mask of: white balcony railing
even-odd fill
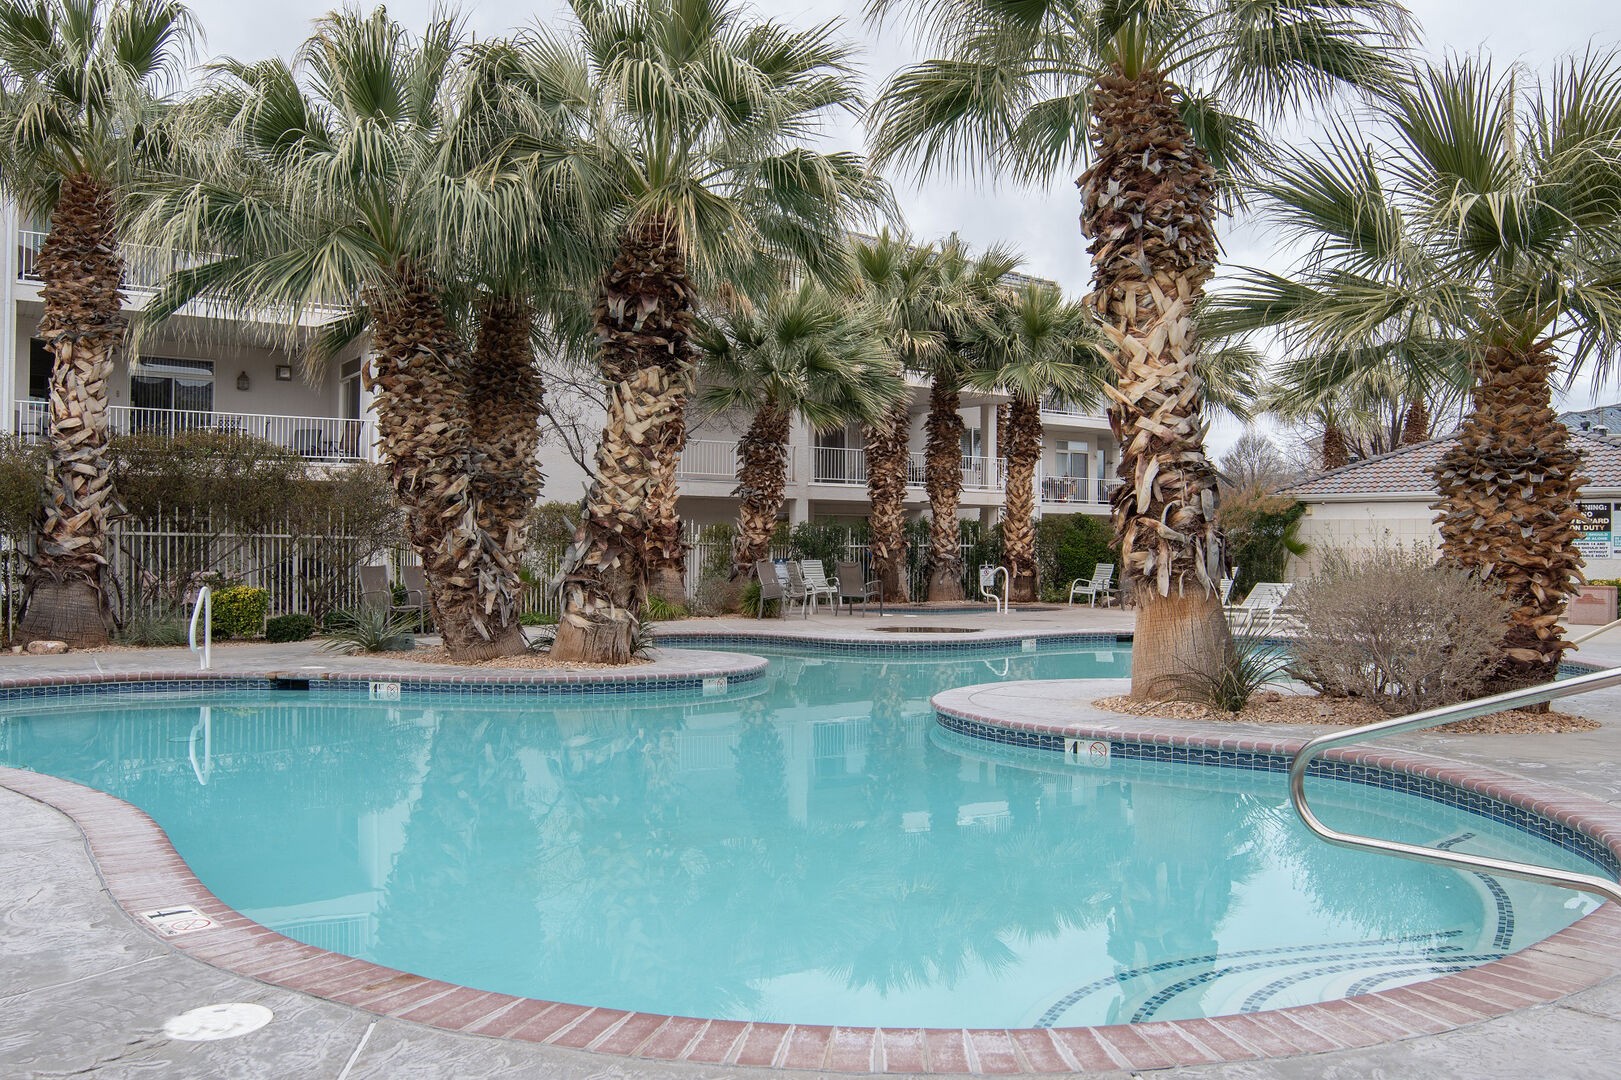
[[[689,440],[683,450],[678,467],[677,478],[681,480],[735,482],[737,467],[737,445],[736,441],[711,440]],[[790,447],[786,478],[790,483],[796,478],[793,453]]]
[[[131,244],[124,244],[121,249],[125,261],[123,283],[126,289],[152,291],[160,287],[166,277],[178,270],[197,265],[204,260],[200,257],[163,248]],[[18,230],[18,278],[35,284],[41,281],[37,267],[37,263],[46,235],[44,231]]]
[[[1043,469],[1038,468],[1035,480],[1038,500],[1044,504],[1073,504],[1106,505],[1108,501],[1106,486],[1096,478],[1056,475],[1047,475]]]
[[[865,451],[859,448],[839,448],[818,446],[813,448],[813,483],[864,487],[867,481]],[[998,459],[981,456],[964,455],[961,460],[962,481],[964,489],[980,491],[998,491],[1004,489],[1004,463]],[[914,450],[907,455],[907,484],[911,487],[924,487],[926,478],[926,453]]]
[[[1041,412],[1049,415],[1085,418],[1095,420],[1106,420],[1104,413],[1100,409],[1087,410],[1056,397],[1050,397],[1042,401]]]
[[[109,407],[109,426],[111,435],[150,434],[174,434],[208,431],[256,436],[316,462],[377,461],[375,421],[370,420],[225,412],[157,409],[114,406]],[[48,437],[48,403],[32,400],[18,402],[15,433],[26,440],[35,441]]]

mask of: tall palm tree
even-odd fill
[[[987,391],[1003,391],[1010,396],[1005,440],[1007,467],[1005,512],[1002,524],[1003,563],[1010,578],[1010,599],[1023,603],[1039,600],[1034,541],[1035,474],[1043,446],[1042,402],[1052,394],[1087,409],[1101,401],[1107,380],[1106,343],[1084,303],[1066,300],[1055,286],[1031,282],[1018,290],[1006,290],[976,329],[968,347],[978,364],[967,380],[970,386]]]
[[[50,438],[44,507],[27,582],[27,606],[17,632],[23,640],[55,639],[82,646],[106,644],[113,623],[107,582],[106,523],[115,505],[105,456],[108,434],[108,375],[124,339],[121,233],[124,194],[146,150],[147,135],[166,104],[165,91],[179,83],[193,44],[196,23],[184,5],[166,0],[0,0],[0,192],[30,215],[50,221],[35,267],[43,283],[39,335],[53,356],[50,397]]]
[[[191,302],[281,319],[285,338],[316,368],[363,335],[369,335],[368,385],[374,390],[381,451],[407,518],[407,537],[424,565],[435,620],[452,655],[476,659],[523,650],[517,566],[487,529],[512,516],[479,511],[489,476],[475,486],[474,467],[483,460],[469,406],[469,350],[457,318],[468,284],[465,267],[496,263],[505,251],[544,248],[573,204],[568,175],[541,186],[515,176],[469,173],[455,111],[468,101],[466,41],[459,21],[439,18],[414,35],[378,9],[368,15],[350,9],[321,18],[294,61],[219,62],[204,92],[176,113],[170,171],[147,191],[140,221],[144,238],[183,250],[223,253],[171,277],[142,317],[155,322]],[[321,324],[312,345],[303,326]],[[495,326],[485,311],[485,335]]]
[[[872,312],[809,282],[796,289],[775,294],[760,308],[732,312],[702,327],[698,340],[706,389],[701,400],[714,410],[748,409],[752,419],[737,448],[738,533],[732,576],[736,581],[747,577],[756,561],[766,558],[784,496],[790,424],[797,416],[817,430],[878,421],[907,390],[893,367]]]
[[[1302,354],[1360,354],[1376,364],[1383,350],[1442,346],[1464,357],[1473,376],[1472,409],[1435,469],[1442,557],[1500,587],[1514,608],[1498,681],[1507,686],[1552,679],[1566,647],[1559,621],[1582,569],[1575,545],[1580,462],[1551,406],[1551,381],[1560,370],[1572,375],[1589,359],[1608,366],[1621,340],[1621,55],[1601,51],[1562,64],[1540,85],[1494,70],[1489,61],[1465,59],[1425,68],[1378,113],[1378,132],[1347,124],[1322,145],[1290,152],[1260,190],[1282,222],[1313,253],[1286,276],[1251,270],[1210,311],[1210,328],[1225,335],[1275,327]]]
[[[695,360],[693,321],[698,298],[727,286],[742,291],[783,274],[791,260],[819,279],[847,273],[843,231],[849,222],[887,204],[886,190],[857,155],[814,152],[807,141],[827,113],[861,109],[858,80],[848,66],[850,47],[836,38],[833,23],[801,31],[754,17],[732,0],[572,0],[573,23],[561,31],[535,30],[520,39],[531,84],[543,116],[561,99],[586,119],[586,133],[614,201],[600,228],[615,243],[595,308],[599,368],[608,393],[607,415],[576,544],[563,578],[565,607],[553,649],[555,657],[615,663],[628,661],[634,625],[654,570],[678,564],[680,534],[671,528],[673,500],[661,495],[660,478],[672,475],[685,437],[685,412]]]
[[[1305,100],[1320,99],[1341,83],[1384,84],[1390,70],[1390,49],[1406,39],[1410,18],[1395,0],[1292,0],[1288,3],[1218,0],[915,0],[910,6],[918,29],[944,56],[903,69],[888,81],[874,109],[875,156],[931,168],[987,163],[1001,175],[1042,183],[1082,164],[1082,231],[1090,241],[1095,290],[1089,299],[1115,349],[1111,423],[1123,452],[1113,508],[1125,579],[1138,605],[1132,694],[1148,697],[1189,661],[1206,670],[1224,661],[1231,641],[1215,593],[1224,560],[1216,520],[1216,473],[1203,450],[1203,385],[1196,372],[1197,334],[1192,312],[1217,264],[1215,222],[1221,171],[1241,166],[1263,146],[1261,121]],[[871,8],[881,15],[908,0],[874,0]]]
[[[965,427],[959,411],[962,385],[970,364],[964,347],[978,321],[990,313],[1003,279],[1017,268],[1019,257],[1010,250],[996,245],[975,258],[955,233],[935,248],[931,277],[933,320],[941,336],[941,348],[925,358],[930,379],[930,408],[925,424],[925,491],[930,503],[931,527],[927,600],[932,601],[962,600],[965,596],[958,516],[962,485],[962,441]]]
[[[932,247],[913,245],[907,236],[884,230],[875,238],[858,238],[852,246],[856,267],[856,295],[876,313],[896,377],[908,371],[925,370],[947,347],[939,318],[935,253]],[[869,553],[874,573],[891,603],[910,600],[905,529],[911,417],[910,394],[895,402],[880,420],[863,426],[864,453],[869,501]]]

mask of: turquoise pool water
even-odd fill
[[[1113,760],[1101,768],[1066,765],[1058,754],[1006,749],[939,730],[926,701],[942,688],[1007,679],[1124,675],[1130,655],[1120,648],[1000,655],[892,659],[773,654],[766,677],[715,699],[581,696],[547,701],[427,695],[392,703],[297,691],[101,696],[0,705],[0,761],[73,779],[116,794],[152,814],[202,880],[232,907],[297,939],[451,982],[536,997],[676,1014],[853,1025],[1032,1026],[1181,1018],[1277,1007],[1379,989],[1484,962],[1574,922],[1593,902],[1557,890],[1333,849],[1307,835],[1290,812],[1281,775]],[[1322,780],[1313,792],[1331,823],[1402,839],[1586,868],[1553,845],[1461,810],[1361,786]]]

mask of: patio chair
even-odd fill
[[[812,609],[820,598],[826,598],[836,609],[838,590],[836,586],[828,580],[823,562],[818,559],[801,560],[800,567]]]
[[[393,605],[393,596],[387,566],[377,565],[359,566],[359,574],[361,585],[361,606],[365,608],[382,609],[391,609]]]
[[[791,560],[783,564],[788,579],[784,596],[784,607],[795,603],[799,605],[802,618],[806,618],[813,600],[812,595],[804,577],[800,564]]]
[[[835,615],[843,603],[849,602],[853,615],[855,603],[861,603],[864,607],[874,598],[878,601],[881,614],[883,610],[884,599],[881,581],[877,579],[865,580],[860,565],[855,562],[838,562],[836,566],[837,592],[835,600]]]
[[[1233,574],[1221,578],[1219,582],[1219,594],[1220,602],[1225,609],[1231,604],[1230,596],[1234,586],[1237,572],[1235,567]]]
[[[401,571],[402,583],[406,591],[405,604],[396,606],[397,610],[410,612],[416,617],[419,631],[425,629],[429,620],[428,588],[423,567],[419,565],[405,565]]]
[[[1225,610],[1235,633],[1266,634],[1277,628],[1287,628],[1292,622],[1292,615],[1285,606],[1293,583],[1261,582],[1256,584],[1241,603],[1227,606]]]
[[[760,585],[759,606],[756,613],[756,618],[763,618],[767,602],[774,600],[779,602],[779,615],[782,615],[785,588],[777,573],[776,566],[769,560],[760,560],[755,563],[755,574]]]
[[[1115,564],[1097,563],[1091,580],[1077,578],[1072,583],[1069,595],[1069,606],[1073,606],[1077,597],[1087,597],[1090,605],[1094,607],[1100,595],[1107,601],[1114,594],[1114,584]]]

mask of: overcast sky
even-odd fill
[[[1078,295],[1086,290],[1090,275],[1077,223],[1078,191],[1066,180],[1046,189],[992,188],[968,179],[939,179],[920,184],[900,175],[892,178],[908,225],[921,238],[930,239],[956,231],[977,247],[1006,240],[1027,256],[1026,271],[1055,280]],[[1425,49],[1436,55],[1487,48],[1499,61],[1512,59],[1543,70],[1560,56],[1585,48],[1589,43],[1621,44],[1621,0],[1408,0],[1408,5],[1423,25]],[[282,0],[278,3],[244,4],[239,0],[190,0],[207,33],[205,53],[247,59],[291,52],[307,33],[309,21],[335,6],[330,0]],[[865,44],[865,74],[874,86],[903,63],[921,57],[901,26],[870,30],[861,20],[861,0],[788,0],[782,3],[756,3],[757,11],[804,25],[838,17],[846,20],[848,36]],[[488,37],[527,23],[556,20],[563,5],[551,2],[533,4],[510,0],[483,0],[461,6],[475,34]],[[1225,229],[1225,260],[1232,264],[1279,265],[1285,262],[1263,230],[1229,221]],[[393,0],[389,12],[407,24],[422,25],[434,6],[433,0]],[[1582,385],[1570,395],[1568,404],[1580,406],[1621,397],[1618,387]],[[1211,437],[1212,449],[1218,453],[1238,435],[1235,424],[1218,424]],[[831,142],[858,147],[863,134],[852,125],[830,132]]]

